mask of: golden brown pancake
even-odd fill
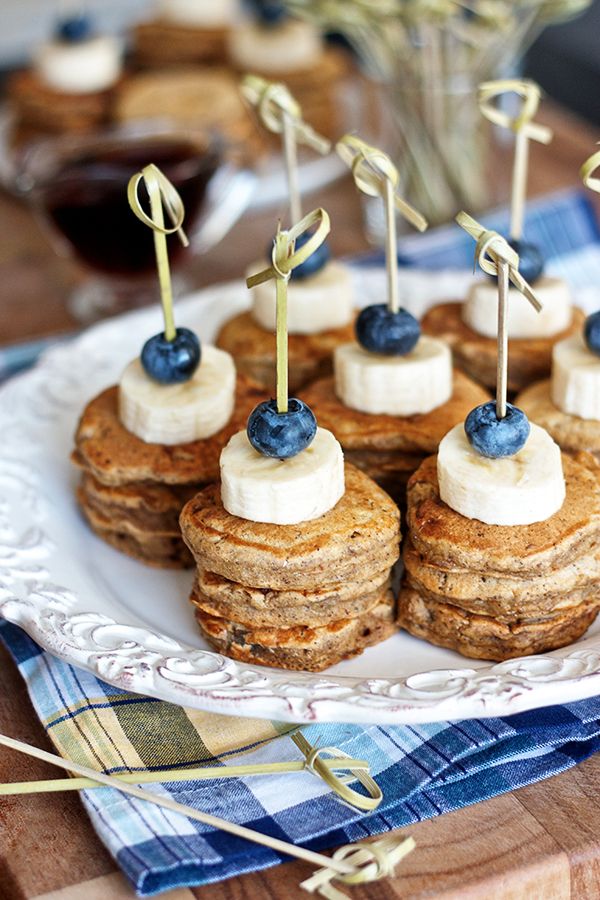
[[[193,604],[207,614],[252,627],[261,626],[283,628],[297,625],[316,626],[343,618],[354,618],[387,598],[391,582],[389,569],[375,578],[309,591],[277,591],[249,587],[236,583],[210,572],[200,571],[194,583],[190,599]]]
[[[264,392],[246,378],[238,376],[235,408],[231,421],[213,437],[184,444],[170,445],[146,443],[127,430],[120,421],[118,415],[118,386],[108,388],[88,403],[80,419],[75,436],[77,463],[92,473],[97,480],[107,485],[121,485],[136,482],[149,482],[167,485],[195,485],[206,484],[219,478],[219,460],[221,451],[234,433],[245,428],[248,416],[254,407],[265,398]]]
[[[249,311],[230,319],[222,328],[216,340],[216,346],[230,353],[234,358],[238,372],[244,373],[273,395],[276,388],[276,333],[265,330],[257,324]],[[354,340],[354,326],[353,322],[341,328],[310,335],[288,335],[289,393],[295,393],[306,384],[332,372],[332,359],[334,350],[339,346]]]
[[[445,340],[451,347],[456,365],[477,381],[491,389],[495,387],[497,370],[497,340],[480,335],[462,321],[462,302],[442,304],[431,308],[422,319],[421,325],[424,333]],[[532,339],[510,338],[508,352],[508,392],[517,392],[536,381],[548,377],[551,370],[552,347],[556,343],[581,329],[585,316],[581,309],[574,307],[572,322],[569,328],[551,337]]]
[[[477,570],[491,574],[542,575],[569,564],[574,558],[590,553],[597,548],[600,535],[600,494],[596,472],[589,467],[589,456],[583,455],[573,458],[564,454],[562,458],[566,485],[566,498],[561,509],[545,521],[524,526],[504,526],[490,525],[463,516],[446,505],[439,496],[436,456],[428,457],[409,480],[407,524],[412,544],[430,563],[443,567]]]
[[[18,126],[22,131],[22,135],[29,133],[30,138],[39,137],[46,133],[69,132],[81,133],[88,132],[106,123],[110,115],[115,94],[116,87],[107,90],[81,94],[60,92],[45,85],[33,70],[24,70],[16,73],[10,77],[7,87],[8,102],[15,114]]]
[[[205,484],[177,486],[141,483],[130,483],[122,486],[104,485],[84,470],[78,492],[81,502],[97,510],[115,525],[121,522],[128,522],[137,529],[144,532],[180,535],[179,516],[182,507]]]
[[[548,379],[526,388],[514,401],[527,415],[530,420],[546,429],[563,450],[573,453],[585,451],[591,453],[600,463],[600,421],[581,418],[564,412],[554,405],[551,399],[551,381]]]
[[[168,535],[143,532],[126,523],[116,529],[101,513],[87,505],[84,498],[79,498],[82,511],[88,523],[94,532],[107,543],[123,553],[145,564],[159,568],[188,568],[193,566],[193,560],[180,535]]]
[[[183,25],[164,19],[159,18],[137,24],[132,31],[132,43],[134,60],[138,65],[151,68],[173,65],[208,62],[225,62],[227,45],[228,29],[224,27],[218,28],[207,28],[189,25]]]
[[[596,592],[600,583],[600,545],[589,554],[574,560],[563,568],[539,575],[523,573],[522,577],[507,575],[490,574],[487,570],[469,570],[432,564],[416,551],[408,539],[403,550],[405,584],[425,599],[437,602],[447,602],[465,611],[494,617],[503,622],[543,616],[578,605]]]
[[[395,632],[393,599],[390,592],[389,598],[356,618],[336,620],[319,627],[296,626],[288,628],[249,628],[196,610],[196,617],[201,630],[208,641],[218,652],[235,659],[251,663],[296,670],[321,671],[334,664],[359,654],[367,647],[384,640]]]
[[[496,619],[467,612],[447,603],[441,603],[424,598],[412,589],[405,587],[401,590],[398,602],[398,624],[414,635],[437,645],[455,650],[465,656],[478,659],[503,660],[515,657],[545,652],[565,646],[578,639],[594,621],[600,608],[600,589],[580,604],[546,617],[530,620],[516,619],[510,624],[500,622]]]
[[[238,583],[278,590],[315,590],[323,586],[369,579],[395,563],[398,558],[400,537],[399,510],[390,498],[369,478],[350,464],[345,465],[346,491],[335,507],[319,518],[294,525],[277,525],[253,522],[232,515],[223,508],[219,485],[211,485],[203,490],[183,508],[180,519],[183,537],[201,569],[216,573]]]

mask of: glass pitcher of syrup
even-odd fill
[[[126,127],[91,136],[67,136],[41,141],[24,155],[16,181],[18,189],[27,196],[45,227],[53,246],[62,255],[72,256],[94,275],[75,290],[69,301],[71,310],[80,321],[88,321],[158,300],[155,257],[152,231],[141,226],[127,204],[127,185],[131,176],[152,161],[161,169],[181,195],[186,210],[185,227],[191,247],[184,249],[176,235],[168,236],[169,256],[173,272],[175,293],[181,293],[190,286],[181,272],[187,256],[207,251],[223,237],[246,207],[255,184],[255,175],[230,160],[222,142],[216,136],[146,123],[142,126]],[[143,185],[139,196],[144,203]]]

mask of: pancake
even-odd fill
[[[427,600],[446,602],[466,611],[495,617],[500,621],[510,622],[521,617],[532,618],[545,615],[580,604],[596,591],[600,581],[600,549],[573,561],[563,568],[542,575],[522,577],[491,575],[486,571],[471,571],[432,565],[419,554],[407,540],[403,552],[405,583]]]
[[[341,661],[360,654],[365,648],[388,638],[395,632],[393,599],[390,592],[389,598],[357,618],[341,619],[320,627],[299,626],[288,628],[249,628],[196,610],[196,618],[204,635],[213,648],[224,655],[240,661],[295,670],[321,671]]]
[[[365,582],[354,583],[311,591],[297,591],[279,592],[266,589],[251,588],[235,583],[209,572],[199,572],[192,589],[190,600],[203,613],[253,627],[262,626],[284,628],[298,625],[319,626],[341,618],[354,618],[388,598],[391,581],[390,574],[388,569],[377,577]]]
[[[7,86],[7,94],[9,105],[14,111],[19,125],[31,129],[30,136],[40,138],[40,132],[54,133],[67,132],[85,133],[99,127],[107,121],[109,117],[115,93],[115,87],[102,91],[83,93],[68,93],[55,90],[45,85],[33,70],[28,69],[16,73],[9,78]]]
[[[118,419],[118,386],[111,386],[88,403],[80,419],[75,436],[77,463],[88,470],[100,483],[107,485],[119,485],[140,482],[158,483],[166,485],[196,485],[209,483],[220,478],[219,461],[221,451],[234,433],[245,428],[248,416],[254,407],[264,399],[264,392],[244,377],[237,377],[236,404],[232,418],[228,424],[212,437],[184,444],[168,445],[146,443],[127,430]]]
[[[474,519],[466,518],[449,507],[440,499],[437,475],[437,456],[428,457],[409,480],[407,523],[413,545],[430,563],[441,567],[465,569],[490,574],[513,574],[527,577],[546,574],[569,564],[575,558],[590,553],[597,547],[600,534],[600,496],[596,472],[589,467],[589,456],[583,455],[573,458],[563,453],[563,467],[566,485],[566,498],[561,509],[545,521],[524,526],[506,526],[488,525]]]
[[[587,451],[593,455],[600,464],[600,421],[581,418],[564,412],[554,405],[551,399],[551,381],[548,379],[526,388],[514,401],[527,415],[531,421],[546,429],[563,450],[571,452]]]
[[[208,28],[179,24],[166,19],[158,18],[150,21],[139,23],[134,27],[132,34],[132,43],[135,62],[140,66],[157,67],[202,62],[220,62],[226,59],[228,29],[224,27],[218,28]]]
[[[193,567],[193,558],[179,535],[156,535],[142,532],[130,526],[116,528],[112,526],[110,521],[82,501],[80,505],[83,513],[91,529],[104,541],[119,551],[147,565],[159,568],[169,568],[178,569]]]
[[[373,461],[375,452],[400,451],[408,457],[427,456],[437,451],[440,441],[451,428],[464,419],[474,407],[491,399],[487,392],[460,371],[455,370],[453,395],[448,402],[429,413],[405,417],[363,413],[349,408],[342,403],[335,394],[333,378],[319,380],[302,392],[300,397],[311,407],[321,427],[331,430],[340,442],[345,451],[371,452]],[[387,461],[394,458],[388,455]]]
[[[169,486],[156,484],[134,483],[120,486],[109,486],[101,484],[91,475],[83,472],[79,490],[86,503],[95,508],[112,522],[127,521],[141,531],[180,535],[179,516],[182,506],[206,485]]]
[[[480,335],[462,321],[462,302],[439,304],[430,309],[423,318],[421,324],[424,333],[445,340],[451,347],[456,365],[477,381],[491,389],[495,388],[497,371],[497,340]],[[552,347],[556,343],[581,329],[586,314],[574,306],[572,322],[569,328],[551,337],[534,339],[510,338],[508,352],[508,392],[517,392],[534,382],[547,377],[551,370]]]
[[[264,330],[255,321],[250,312],[245,312],[229,320],[222,328],[216,340],[216,346],[230,353],[234,358],[238,372],[242,372],[274,395],[276,387],[276,338],[274,332]],[[354,325],[353,321],[344,327],[310,335],[288,335],[289,391],[293,394],[305,385],[332,372],[332,359],[335,348],[354,339]]]
[[[542,653],[568,645],[583,635],[596,617],[600,608],[600,589],[587,600],[576,606],[544,618],[525,620],[515,620],[507,625],[487,616],[468,613],[450,604],[440,603],[425,599],[412,589],[402,588],[398,602],[398,624],[414,635],[436,645],[452,649],[467,657],[500,661],[520,656]]]
[[[183,508],[180,519],[182,534],[199,567],[241,584],[280,590],[300,589],[305,590],[321,589],[323,585],[343,584],[376,576],[397,561],[399,554],[400,528],[398,507],[370,478],[349,464],[345,465],[346,491],[335,507],[319,518],[294,525],[275,525],[250,521],[229,514],[222,505],[219,485],[211,485],[203,490]]]

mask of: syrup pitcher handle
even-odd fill
[[[241,168],[234,163],[226,161],[217,171],[208,186],[205,208],[191,238],[192,249],[197,253],[205,253],[218,244],[226,235],[246,210],[254,194],[259,179],[251,169]]]

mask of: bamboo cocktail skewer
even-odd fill
[[[293,269],[305,262],[324,241],[330,229],[330,219],[325,209],[319,208],[309,213],[289,230],[278,229],[272,253],[272,263],[270,267],[248,278],[246,283],[249,289],[272,279],[276,280],[276,325],[277,389],[276,393],[277,411],[282,414],[288,411],[288,344],[287,321],[287,298],[288,282]],[[305,234],[311,234],[306,243],[296,250],[295,246],[296,240]]]
[[[153,234],[164,321],[164,336],[167,341],[173,341],[177,335],[174,321],[172,288],[166,236],[176,232],[183,246],[187,247],[189,242],[182,226],[185,214],[183,203],[176,189],[156,165],[150,164],[130,178],[127,194],[130,207],[139,220],[152,229]],[[143,179],[149,196],[151,215],[147,215],[140,202],[138,195],[139,184]],[[172,228],[166,227],[163,210],[163,204],[172,222]]]
[[[297,147],[299,143],[310,147],[323,156],[331,149],[331,142],[319,134],[303,120],[301,107],[289,91],[285,85],[268,81],[256,75],[246,75],[242,82],[241,89],[247,101],[256,108],[260,120],[267,130],[282,135],[289,200],[290,222],[299,222],[302,217],[302,210],[297,153]]]
[[[427,220],[413,207],[398,195],[397,191],[400,180],[399,172],[388,155],[354,135],[344,135],[336,145],[338,154],[351,170],[356,185],[362,192],[370,196],[381,197],[384,203],[386,226],[386,264],[388,309],[395,314],[399,310],[396,210],[407,220],[422,233],[428,226]]]
[[[518,270],[519,256],[503,237],[495,231],[485,229],[482,225],[465,212],[459,212],[455,221],[477,242],[475,254],[475,258],[483,271],[498,278],[498,323],[497,346],[498,350],[496,396],[496,412],[498,419],[505,418],[507,410],[508,329],[507,321],[509,282],[513,284],[526,298],[538,313],[542,310],[542,306],[530,285],[526,281]]]
[[[480,109],[485,118],[497,125],[512,130],[515,134],[515,145],[511,191],[511,208],[510,237],[514,240],[521,240],[523,232],[529,155],[529,140],[535,140],[544,144],[549,144],[553,136],[552,129],[532,121],[538,110],[541,94],[539,86],[531,81],[511,79],[482,83],[479,88],[478,97]],[[512,117],[491,102],[495,98],[509,92],[517,94],[524,101],[517,116]]]

